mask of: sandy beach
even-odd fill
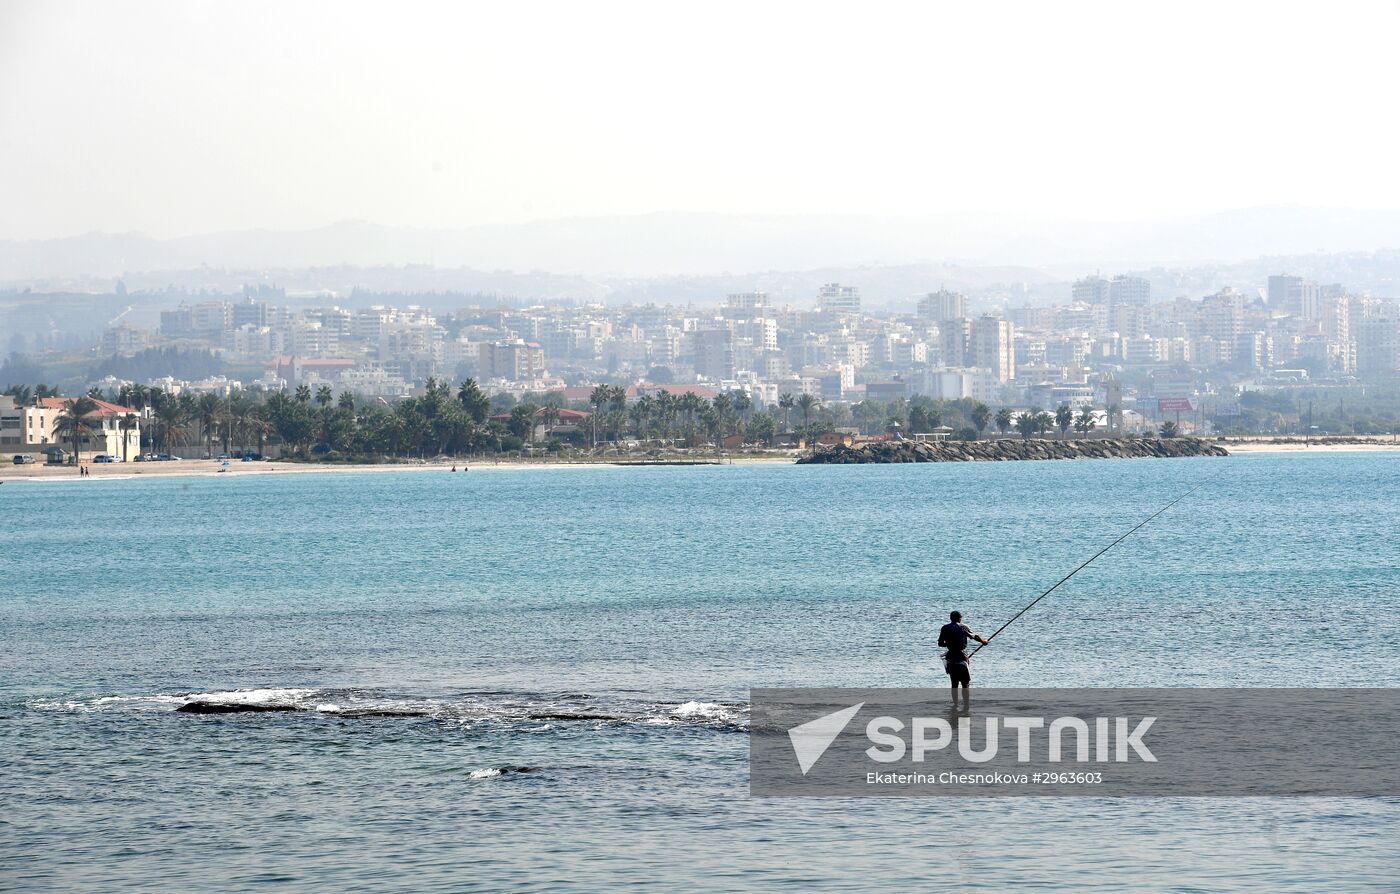
[[[41,463],[26,465],[0,464],[0,481],[95,480],[120,480],[140,477],[242,475],[372,472],[450,472],[454,467],[459,471],[508,471],[530,469],[561,469],[588,466],[622,467],[629,465],[648,465],[673,464],[679,466],[716,464],[710,458],[694,457],[676,459],[666,463],[603,459],[573,460],[508,460],[434,461],[391,463],[344,463],[328,464],[271,461],[261,462],[232,461],[225,467],[220,460],[178,460],[158,462],[85,464],[91,475],[80,477],[76,466],[48,466]],[[791,464],[795,455],[772,454],[723,457],[723,464]]]
[[[1330,440],[1305,442],[1301,439],[1284,441],[1272,439],[1254,439],[1220,441],[1216,442],[1233,454],[1256,453],[1327,453],[1400,451],[1400,445],[1391,440],[1378,437],[1376,439],[1356,442],[1341,442]]]
[[[460,471],[510,471],[528,469],[559,469],[586,466],[622,466],[645,463],[639,461],[603,459],[539,460],[530,461],[512,460],[431,461],[370,464],[364,463],[324,464],[274,461],[266,462],[233,461],[226,467],[218,460],[185,460],[136,463],[87,464],[90,474],[87,479],[131,479],[140,476],[194,476],[371,472],[445,472],[455,467]],[[1215,441],[1233,454],[1260,453],[1331,453],[1400,451],[1400,444],[1379,439],[1362,442],[1313,442],[1255,439]],[[0,463],[0,482],[67,479],[82,480],[74,466],[16,465]],[[796,451],[763,455],[725,456],[723,464],[792,463],[797,455]],[[711,464],[711,458],[697,457],[675,458],[674,465]]]

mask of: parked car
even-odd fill
[[[156,454],[154,458],[159,461],[176,461],[181,460],[181,457],[166,453]]]
[[[13,464],[33,464],[37,461],[33,455],[23,454],[18,454],[13,457]]]
[[[118,458],[111,455],[103,454],[94,455],[92,462],[95,463],[113,463],[121,461]]]

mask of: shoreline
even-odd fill
[[[624,468],[631,466],[654,468],[670,465],[689,468],[701,466],[720,465],[792,464],[795,456],[746,456],[724,457],[721,463],[698,457],[677,460],[673,462],[636,460],[563,460],[527,461],[517,460],[433,461],[394,463],[312,463],[268,461],[246,463],[234,461],[225,469],[218,460],[185,460],[145,463],[84,464],[90,471],[90,476],[79,476],[76,466],[14,465],[0,463],[0,482],[42,482],[46,481],[125,480],[150,477],[212,477],[222,475],[248,476],[278,474],[378,472],[412,473],[433,471],[449,472],[455,465],[459,471],[509,471],[595,467]]]
[[[1232,454],[1261,453],[1315,453],[1400,451],[1400,444],[1389,442],[1326,443],[1305,443],[1301,441],[1274,442],[1270,441],[1228,441],[1214,441]]]
[[[16,466],[0,463],[0,482],[32,482],[74,480],[127,480],[139,477],[205,477],[221,475],[239,475],[375,472],[407,473],[451,470],[453,462],[358,463],[328,464],[271,461],[249,463],[233,462],[225,471],[218,460],[181,460],[155,463],[86,464],[92,474],[84,478],[71,466]],[[587,459],[583,460],[473,460],[456,462],[459,471],[509,471],[593,467],[624,468],[630,466],[654,468],[670,465],[687,468],[708,465],[794,464],[800,454],[794,451],[783,455],[727,456],[716,462],[700,457],[664,461]],[[1400,443],[1378,442],[1305,444],[1301,441],[1227,440],[1209,442],[1223,447],[1232,454],[1280,453],[1285,454],[1310,454],[1400,452]]]

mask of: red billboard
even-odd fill
[[[1192,402],[1189,398],[1158,398],[1158,412],[1190,412],[1194,410]]]

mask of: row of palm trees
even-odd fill
[[[595,447],[601,437],[616,440],[629,433],[640,440],[657,439],[691,439],[704,435],[717,440],[736,435],[742,436],[748,442],[768,442],[776,432],[776,421],[771,414],[756,412],[750,395],[741,389],[722,393],[707,401],[692,392],[673,394],[663,389],[657,396],[645,395],[628,406],[625,388],[598,384],[587,399],[591,410],[588,422],[590,438]],[[544,412],[546,426],[551,424],[559,409],[557,402],[545,403]]]
[[[141,451],[171,453],[197,444],[210,456],[216,449],[262,452],[270,440],[292,453],[427,455],[498,451],[534,441],[540,423],[548,431],[560,422],[563,401],[546,394],[541,403],[521,402],[505,414],[491,415],[492,402],[472,378],[454,388],[449,381],[428,380],[423,396],[402,399],[391,406],[381,398],[366,403],[348,391],[336,395],[329,386],[300,386],[291,392],[234,391],[230,396],[176,394],[132,384],[104,397],[135,410],[118,420],[124,434],[142,425]],[[705,400],[693,393],[647,395],[629,405],[624,387],[598,384],[590,394],[585,446],[630,435],[642,440],[721,440],[738,434],[745,443],[768,444],[779,431],[794,431],[794,414],[801,414],[797,435],[811,438],[834,427],[836,419],[814,395],[782,393],[776,405],[782,416],[756,411],[748,393],[736,390]],[[1062,404],[1053,414],[1034,408],[1018,413],[1006,407],[994,412],[981,402],[944,404],[864,401],[851,408],[851,416],[864,429],[899,421],[907,413],[908,429],[917,432],[940,427],[945,406],[972,428],[967,437],[979,437],[993,424],[1004,437],[1014,428],[1025,439],[1058,429],[1061,438],[1072,429],[1085,437],[1095,426],[1095,411]],[[105,396],[94,388],[87,397],[69,400],[58,422],[62,436],[76,446],[100,423],[94,401]],[[54,395],[54,388],[15,386],[6,392],[22,403]]]

